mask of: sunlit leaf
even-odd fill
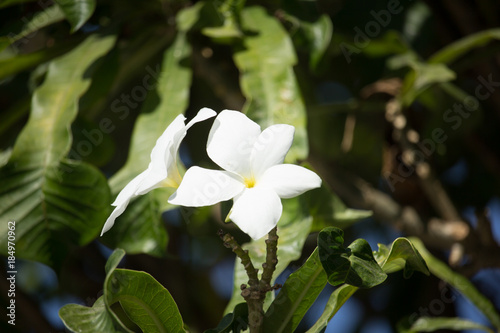
[[[306,333],[323,333],[327,326],[329,322],[338,311],[345,303],[345,302],[360,288],[345,284],[336,289],[330,296],[323,312],[320,317],[316,322]]]
[[[145,332],[185,332],[183,321],[176,304],[169,292],[157,281],[152,276],[145,272],[122,269],[115,269],[110,275],[105,286],[104,296],[109,307],[118,301],[129,318]]]
[[[469,279],[462,275],[453,271],[449,266],[435,257],[428,251],[420,240],[416,238],[410,238],[411,242],[421,255],[425,261],[431,273],[449,284],[466,297],[487,317],[497,330],[500,330],[500,316],[491,301],[484,296],[472,283]]]
[[[422,257],[410,241],[406,238],[397,238],[391,245],[390,249],[379,243],[379,251],[375,252],[375,257],[385,273],[392,273],[400,270],[404,270],[404,277],[409,278],[414,271],[418,271],[429,276],[429,272],[426,264]]]
[[[332,40],[333,25],[329,16],[325,15],[320,16],[316,21],[312,22],[303,21],[289,14],[283,14],[285,20],[290,22],[297,31],[291,34],[294,39],[293,41],[310,53],[309,65],[312,70],[317,70],[320,62],[327,50]]]
[[[445,83],[455,79],[457,74],[443,64],[428,64],[420,62],[410,62],[409,66],[413,69],[406,76],[404,81],[401,95],[401,99],[404,106],[409,106],[418,96],[420,94],[434,84]]]
[[[72,332],[84,333],[107,332],[111,333],[123,331],[114,327],[112,316],[108,312],[105,306],[102,295],[94,304],[92,307],[88,307],[76,304],[68,304],[62,307],[59,311],[59,315],[66,327]]]
[[[242,10],[242,28],[250,33],[244,37],[244,48],[235,53],[234,60],[241,74],[240,79],[241,88],[247,100],[243,110],[250,118],[258,123],[264,128],[274,124],[285,123],[295,126],[295,134],[294,143],[287,156],[288,161],[306,158],[308,150],[305,107],[292,66],[297,63],[296,55],[290,38],[277,19],[267,14],[264,8],[258,7],[249,7]]]
[[[442,63],[449,64],[461,57],[473,49],[484,46],[490,42],[494,40],[500,40],[500,28],[493,28],[495,29],[486,30],[471,34],[446,46],[437,52],[428,59],[428,63]]]
[[[273,332],[277,333],[288,332],[293,332],[300,322],[307,311],[319,295],[327,283],[327,276],[320,262],[318,249],[316,249],[304,264],[303,266],[289,276],[276,298],[270,306],[265,315],[263,324],[264,332]]]
[[[424,317],[417,319],[410,328],[399,327],[398,332],[401,333],[411,333],[428,332],[432,332],[440,330],[452,330],[456,331],[469,330],[481,330],[490,333],[495,333],[491,329],[485,326],[465,319],[459,318],[435,317]]]
[[[344,244],[343,230],[333,227],[328,227],[321,231],[318,236],[318,251],[321,262],[328,276],[328,281],[334,286],[345,283],[362,288],[371,288],[383,282],[387,276],[375,260],[370,246],[366,240],[362,239],[358,239],[353,242],[346,248],[342,245]]]
[[[39,261],[57,267],[72,248],[86,244],[97,236],[108,212],[109,197],[109,189],[101,172],[86,163],[70,161],[65,158],[71,144],[70,126],[77,113],[78,99],[86,90],[90,84],[88,68],[114,45],[115,38],[111,36],[101,37],[91,36],[69,53],[51,63],[45,81],[34,93],[29,121],[17,139],[10,160],[0,171],[0,181],[2,185],[0,192],[0,223],[2,251],[7,251],[7,220],[16,220],[16,255],[21,258]]]
[[[63,11],[66,18],[71,24],[71,31],[74,32],[80,29],[83,24],[91,17],[95,9],[96,4],[94,0],[55,0],[56,3],[61,9]]]

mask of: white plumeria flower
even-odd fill
[[[273,125],[262,131],[259,125],[238,111],[224,110],[216,118],[209,134],[207,149],[209,157],[225,170],[211,170],[192,166],[186,173],[179,187],[169,200],[172,204],[195,207],[212,205],[219,202],[233,199],[234,203],[228,217],[243,231],[254,239],[261,238],[277,225],[282,213],[282,206],[280,198],[292,198],[304,192],[321,186],[321,178],[315,173],[300,166],[282,163],[293,141],[294,127],[286,124]]]
[[[156,143],[151,153],[151,161],[148,168],[128,183],[118,195],[112,205],[116,207],[106,221],[102,230],[101,236],[113,226],[116,218],[121,215],[128,205],[131,199],[139,195],[142,195],[156,188],[163,187],[170,187],[177,188],[182,180],[177,165],[177,154],[181,141],[186,135],[187,130],[194,124],[215,116],[216,112],[208,108],[202,108],[194,118],[185,125],[185,119],[184,115],[178,115],[159,138]]]

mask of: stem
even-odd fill
[[[248,254],[248,250],[243,250],[231,234],[228,233],[224,235],[219,232],[220,237],[224,242],[224,246],[231,249],[240,259],[246,271],[249,278],[248,282],[251,287],[258,286],[259,282],[258,275],[258,270],[254,267]]]
[[[260,283],[262,290],[271,290],[271,282],[273,274],[276,268],[278,262],[277,255],[277,242],[278,244],[277,226],[269,232],[268,237],[266,241],[266,262],[262,264],[263,270],[262,277]]]
[[[248,285],[243,284],[241,287],[241,294],[247,303],[248,309],[248,322],[250,333],[259,333],[263,332],[264,311],[263,306],[265,298],[267,292],[271,291],[276,288],[271,286],[271,281],[278,261],[277,256],[277,241],[278,243],[277,226],[269,232],[266,242],[266,261],[262,264],[263,272],[260,282],[258,276],[258,270],[254,267],[247,250],[243,250],[232,235],[219,231],[219,235],[224,242],[224,245],[232,250],[240,259],[244,267],[249,278]]]

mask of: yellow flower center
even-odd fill
[[[167,178],[161,182],[162,187],[178,188],[180,184],[175,180],[170,178]]]
[[[255,185],[255,181],[254,177],[250,177],[252,178],[246,178],[244,179],[244,183],[247,188],[253,188]]]

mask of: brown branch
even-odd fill
[[[261,279],[261,290],[271,290],[271,282],[274,271],[278,262],[277,253],[277,244],[278,242],[277,227],[274,227],[269,233],[268,238],[266,241],[266,261],[263,265],[263,271]]]
[[[233,236],[228,233],[225,234],[221,231],[219,231],[219,235],[224,242],[224,246],[231,249],[240,259],[246,271],[249,278],[248,284],[252,287],[258,287],[259,283],[258,273],[258,269],[255,269],[251,260],[248,253],[248,250],[243,250],[234,238]]]

